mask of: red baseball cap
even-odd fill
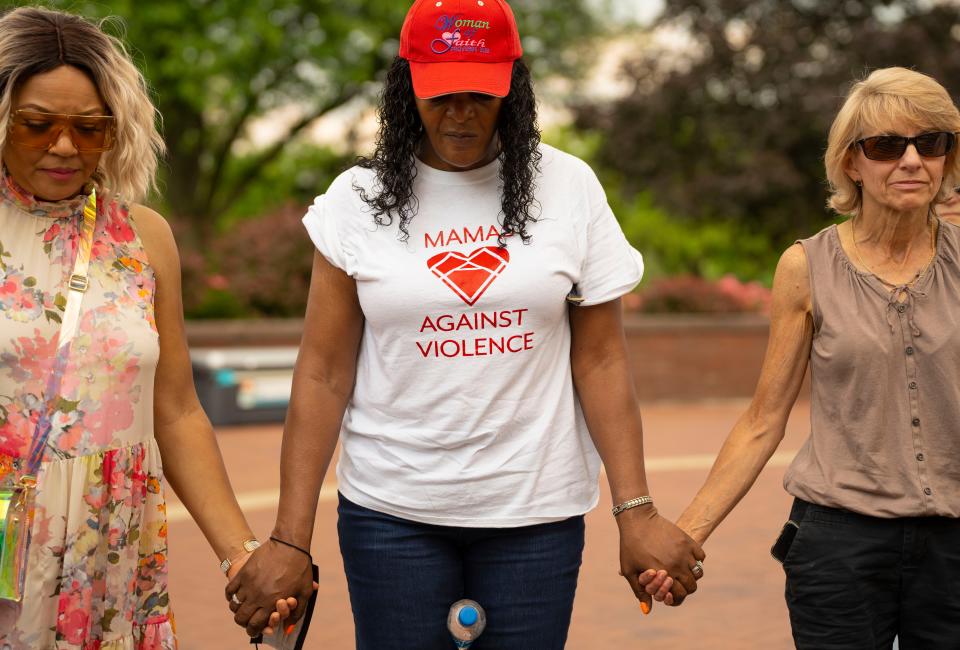
[[[509,94],[513,62],[523,54],[513,12],[504,0],[417,0],[408,12],[401,31],[399,55],[410,62],[415,96],[423,99],[458,92],[476,92],[502,97]]]

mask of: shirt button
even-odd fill
[[[923,493],[924,491],[924,494],[928,495],[928,496],[932,494],[932,490],[929,488],[924,488]]]
[[[919,426],[920,424],[920,419],[918,418],[913,418],[912,423],[913,426]]]
[[[916,459],[919,461],[923,461],[924,459],[924,454],[922,453],[917,453],[916,455]]]
[[[917,382],[913,381],[912,380],[909,384],[909,388],[912,389],[917,389],[918,385]]]
[[[905,350],[906,354],[909,355],[913,355],[914,353],[914,349],[912,346],[908,346]]]
[[[897,306],[897,310],[899,313],[903,313],[905,312],[907,308],[906,305],[901,304]]]

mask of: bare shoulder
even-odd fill
[[[138,204],[131,204],[130,209],[130,216],[136,226],[151,264],[159,273],[172,267],[176,269],[179,265],[179,258],[176,245],[171,227],[164,217],[151,208]]]
[[[949,225],[960,227],[960,216],[948,215],[950,216],[941,216],[940,219],[943,223],[951,224]]]
[[[130,204],[130,215],[132,219],[136,224],[142,238],[146,240],[148,237],[152,242],[169,240],[169,242],[173,242],[173,235],[170,226],[164,217],[154,210],[146,206],[139,204]]]
[[[785,250],[778,263],[773,281],[773,301],[782,307],[791,308],[801,308],[805,311],[810,311],[811,300],[808,261],[802,244],[796,243]]]
[[[803,246],[799,243],[795,243],[786,249],[781,256],[776,269],[776,275],[786,278],[799,279],[800,275],[805,281],[808,277],[808,264],[806,254]]]

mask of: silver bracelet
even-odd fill
[[[626,510],[640,506],[653,503],[652,497],[648,496],[641,496],[624,502],[612,508],[612,513],[614,517]]]

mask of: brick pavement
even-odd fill
[[[751,492],[707,544],[706,574],[699,592],[680,608],[656,607],[651,615],[643,618],[628,587],[617,575],[617,528],[607,509],[610,499],[605,489],[599,508],[588,515],[586,548],[570,634],[568,649],[639,648],[734,650],[773,650],[792,647],[783,596],[783,575],[778,565],[769,558],[768,549],[788,511],[789,501],[781,486],[785,458],[781,453],[775,466],[766,469]],[[703,455],[716,453],[724,436],[747,404],[742,400],[688,404],[654,404],[643,407],[651,489],[661,513],[674,519],[694,494],[708,471]],[[198,528],[189,519],[175,518],[170,523],[171,592],[182,650],[226,650],[247,647],[244,632],[232,623],[223,598],[224,581]],[[217,432],[228,469],[255,532],[266,537],[273,523],[274,507],[268,505],[278,484],[280,427],[229,428]],[[321,567],[319,602],[307,647],[326,650],[346,650],[353,647],[352,623],[336,538],[335,501],[325,494],[319,506],[312,550]],[[796,451],[809,428],[808,406],[803,402],[794,410],[781,451]],[[176,518],[176,504],[170,508]]]

